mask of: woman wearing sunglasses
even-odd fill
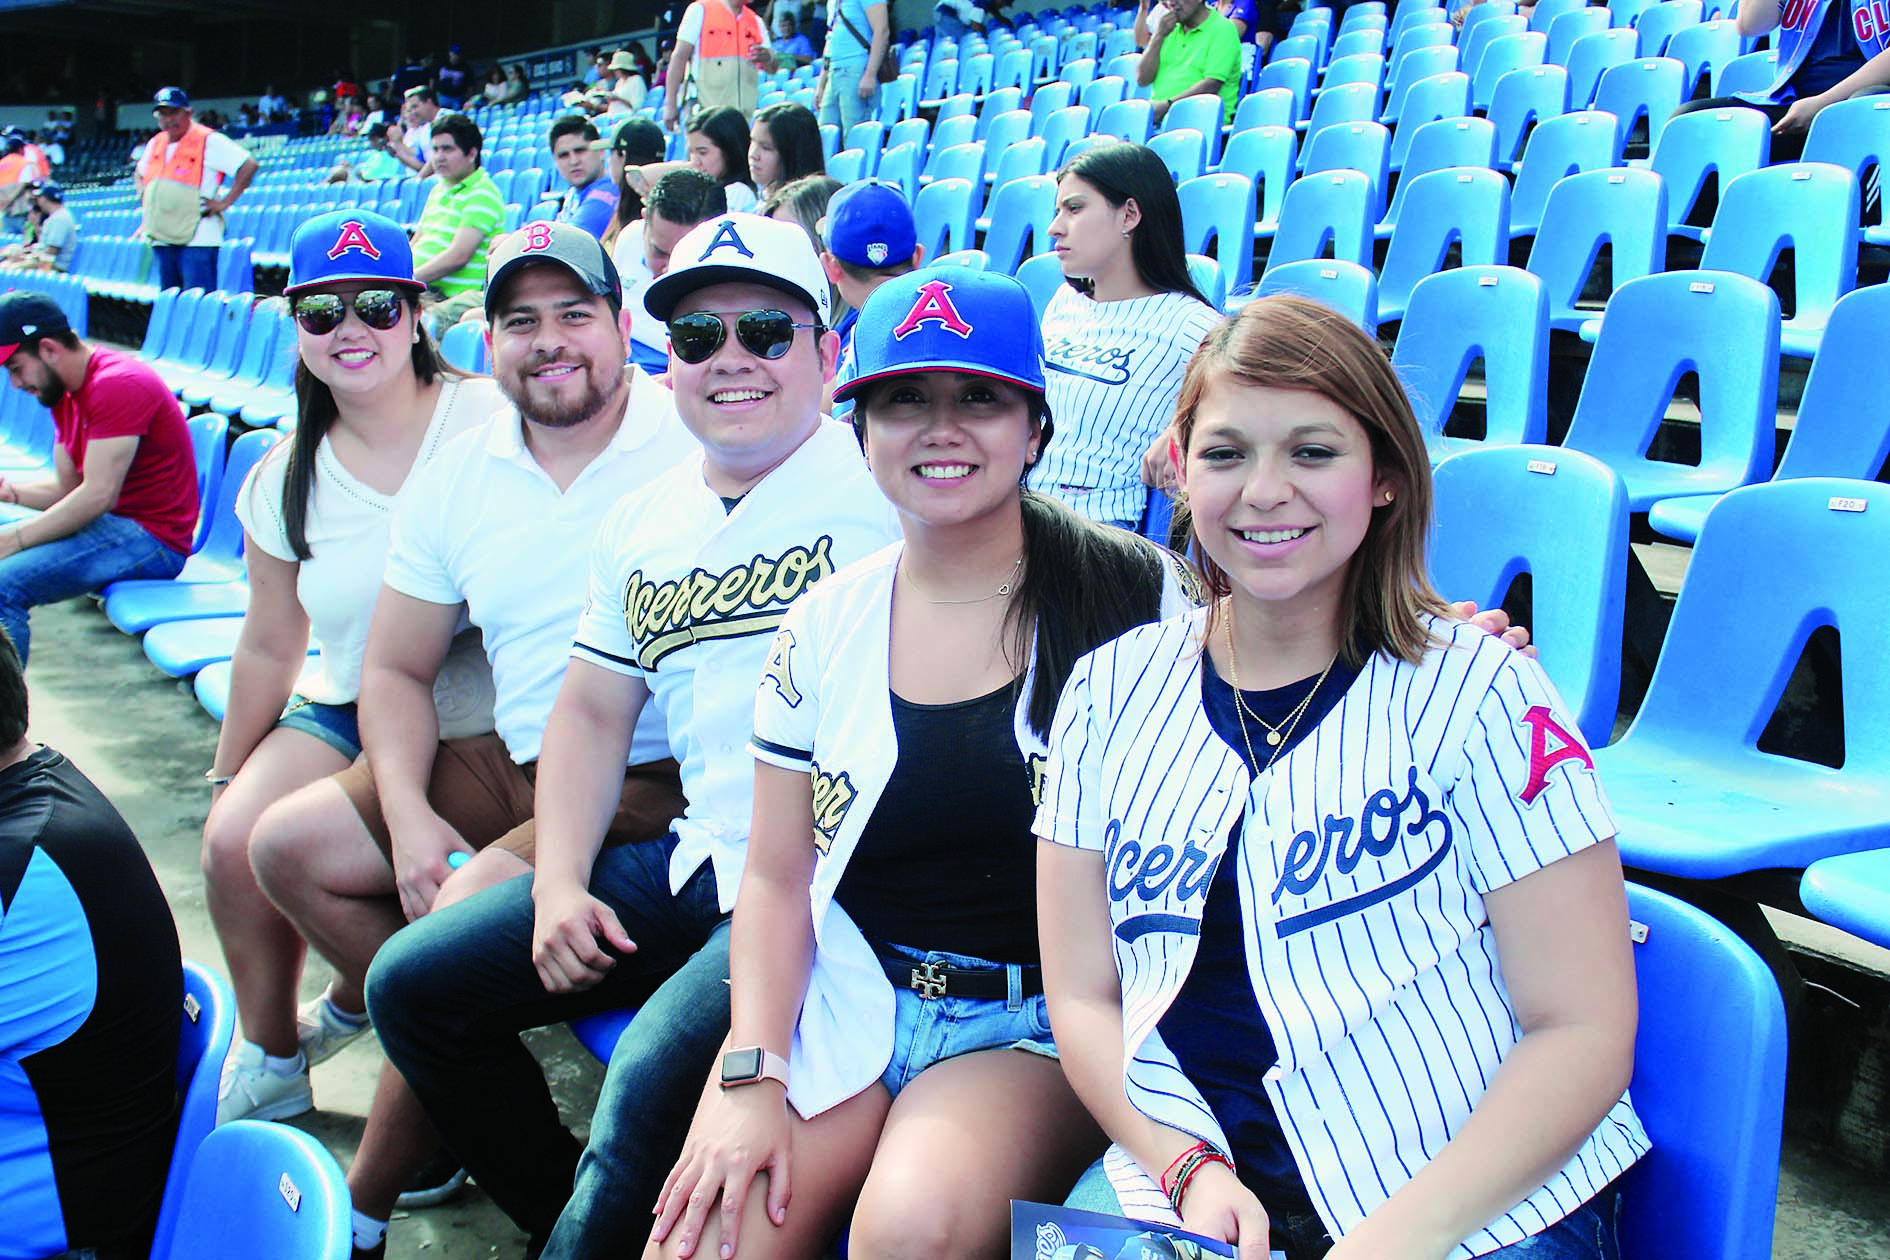
[[[408,475],[455,435],[487,417],[503,401],[490,379],[466,377],[445,365],[416,315],[419,293],[406,234],[395,222],[370,212],[349,208],[313,218],[294,233],[288,298],[297,328],[297,428],[259,463],[236,503],[246,533],[250,599],[234,658],[229,701],[209,779],[214,789],[203,854],[210,907],[236,990],[243,1035],[225,1070],[218,1118],[285,1119],[313,1106],[307,1070],[366,1026],[362,994],[332,990],[297,1013],[295,1001],[304,943],[258,888],[248,860],[250,835],[257,816],[274,801],[348,766],[361,752],[354,707],[370,616],[380,588],[393,506]]]

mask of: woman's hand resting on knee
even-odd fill
[[[677,1255],[690,1257],[701,1238],[708,1211],[720,1199],[720,1255],[726,1259],[735,1255],[742,1214],[757,1174],[767,1174],[767,1216],[777,1227],[785,1223],[790,1191],[791,1132],[784,1087],[771,1080],[724,1090],[700,1115],[656,1205],[652,1241],[663,1242],[674,1232]]]

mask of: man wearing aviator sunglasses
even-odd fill
[[[620,502],[599,528],[591,559],[590,597],[545,734],[536,797],[538,855],[535,879],[500,885],[414,924],[387,943],[369,976],[369,1003],[383,1042],[449,1147],[551,1260],[641,1254],[657,1197],[729,1024],[727,919],[742,872],[753,807],[753,702],[775,631],[791,602],[837,568],[870,555],[898,537],[897,520],[866,469],[851,430],[820,415],[836,356],[827,280],[807,235],[795,225],[734,213],[706,220],[678,241],[668,270],[648,287],[645,306],[671,333],[670,379],[679,415],[702,449]],[[642,1010],[616,1045],[583,1160],[513,1030],[640,1002]],[[603,846],[604,784],[630,730],[651,710],[664,716],[689,805],[668,835],[642,846]]]

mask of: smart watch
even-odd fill
[[[758,1046],[734,1048],[726,1052],[722,1059],[720,1071],[720,1086],[725,1089],[754,1084],[763,1080],[773,1080],[787,1086],[788,1061]]]

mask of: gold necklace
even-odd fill
[[[1228,639],[1231,671],[1237,717],[1248,759],[1255,777],[1270,769],[1337,661],[1339,653],[1334,655],[1306,695],[1281,724],[1284,729],[1273,727],[1251,710],[1244,700],[1240,678],[1232,599],[1228,604]],[[1247,727],[1249,717],[1266,729],[1266,742],[1272,749],[1265,766],[1261,766],[1253,750]]]
[[[970,605],[1010,596],[1014,589],[1017,576],[1023,562],[1023,557],[1020,553],[1007,578],[992,594],[966,599],[939,599],[928,595],[913,582],[908,572],[907,583],[925,602],[936,605]]]

